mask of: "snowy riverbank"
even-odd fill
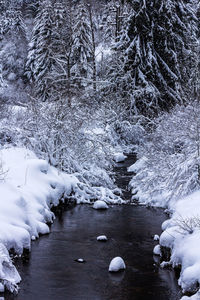
[[[193,299],[200,299],[200,295],[198,291],[200,283],[200,191],[192,193],[191,195],[179,200],[175,204],[171,204],[170,210],[173,211],[170,219],[164,222],[162,226],[163,232],[160,238],[160,244],[161,246],[169,248],[171,252],[171,257],[169,263],[174,267],[180,267],[181,269],[179,280],[178,282],[184,292],[195,293],[197,292],[196,296],[190,297]],[[185,296],[181,299],[186,300],[191,298]]]
[[[136,177],[133,177],[130,183],[132,190],[133,198],[137,198],[141,204],[150,205],[161,207],[167,207],[167,213],[169,211],[170,219],[165,221],[162,225],[163,232],[160,237],[160,246],[167,248],[170,254],[170,258],[169,262],[163,262],[160,267],[165,267],[172,266],[180,269],[180,276],[178,282],[182,289],[183,293],[196,294],[190,297],[186,296],[182,298],[183,300],[190,299],[200,299],[199,289],[200,281],[200,191],[195,192],[186,197],[169,198],[169,193],[165,192],[166,186],[158,186],[158,182],[154,179],[154,171],[147,173],[147,167],[149,160],[142,156],[136,163],[129,167],[129,171],[135,172],[137,173]],[[149,178],[152,176],[151,186],[157,193],[151,191],[150,187],[148,187],[149,182],[145,179],[144,173]],[[136,188],[136,183],[138,184]],[[146,188],[146,193],[144,192]]]
[[[52,206],[58,205],[60,201],[65,201],[65,199],[70,199],[79,203],[89,203],[95,200],[100,200],[104,199],[108,204],[122,203],[121,198],[113,193],[110,189],[89,186],[85,183],[80,182],[75,176],[59,172],[56,168],[52,167],[44,160],[38,159],[33,152],[24,148],[9,148],[0,150],[0,157],[2,166],[0,174],[1,178],[0,185],[0,275],[0,289],[3,290],[2,284],[12,291],[17,290],[17,285],[21,279],[10,258],[8,251],[12,249],[17,255],[22,255],[24,249],[30,250],[31,246],[31,240],[35,240],[41,234],[46,234],[50,232],[47,223],[52,223],[55,217],[51,209]]]

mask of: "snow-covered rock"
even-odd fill
[[[93,207],[95,209],[99,210],[108,209],[108,205],[103,201],[102,200],[98,200],[94,202]]]
[[[159,241],[159,235],[155,234],[157,235],[154,235],[154,241]]]
[[[156,245],[153,250],[153,254],[156,255],[161,256],[162,255],[161,250],[161,249],[160,245]]]
[[[115,153],[114,156],[115,163],[116,161],[117,163],[125,161],[125,159],[128,157],[122,153],[118,152],[120,153]]]
[[[83,258],[79,258],[79,259],[74,260],[79,263],[85,263],[86,262]]]
[[[108,240],[106,236],[104,235],[99,236],[97,237],[97,241],[107,241]]]
[[[126,266],[123,259],[120,257],[115,257],[115,259],[114,257],[110,263],[109,268],[109,272],[118,272],[118,271],[126,269]]]

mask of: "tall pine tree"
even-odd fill
[[[115,46],[114,63],[108,75],[113,83],[111,90],[124,98],[124,101],[129,101],[128,106],[135,113],[155,114],[160,109],[168,109],[177,103],[181,103],[185,100],[184,85],[189,80],[192,62],[194,59],[194,50],[191,45],[195,42],[196,36],[196,31],[192,32],[192,27],[196,22],[196,18],[189,1],[179,0],[175,1],[171,0],[145,0],[139,1],[135,0],[132,2],[133,12],[128,21],[126,29],[120,40]]]

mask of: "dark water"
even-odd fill
[[[102,212],[94,210],[89,206],[78,206],[73,209],[66,211],[63,215],[62,219],[56,221],[53,226],[50,234],[42,237],[32,244],[32,250],[29,262],[18,266],[20,272],[23,280],[20,286],[20,291],[18,295],[15,299],[24,300],[109,300],[173,300],[180,299],[180,292],[178,288],[172,271],[159,269],[155,264],[152,254],[152,250],[155,243],[150,237],[156,233],[160,234],[160,223],[165,220],[165,216],[161,210],[153,210],[137,206],[117,206],[110,208],[106,211]],[[116,256],[122,256],[128,268],[125,271],[117,275],[109,274],[108,267],[111,259]],[[101,234],[106,234],[109,239],[107,243],[97,242],[96,237]],[[81,264],[73,261],[77,258],[84,258],[87,263]],[[10,295],[4,299],[12,299]]]
[[[158,267],[158,258],[152,256],[152,251],[155,243],[151,237],[155,234],[160,234],[161,223],[167,218],[161,209],[149,209],[144,207],[131,205],[110,207],[107,211],[97,211],[86,205],[82,205],[67,210],[55,221],[50,234],[42,237],[33,243],[29,261],[25,262],[19,260],[16,264],[22,278],[19,294],[15,297],[6,294],[5,299],[26,300],[177,300],[182,297],[173,271],[163,270]],[[116,183],[123,189],[125,198],[131,197],[126,188],[130,178],[126,168],[135,158],[131,155],[126,162],[116,166]],[[127,267],[125,271],[118,274],[110,274],[107,267],[114,256],[121,256],[124,260]],[[107,235],[108,239],[107,243],[97,242],[96,237],[103,234]],[[77,258],[84,258],[87,262],[83,264],[75,262]]]

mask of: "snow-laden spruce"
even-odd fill
[[[9,257],[7,250],[14,249],[15,253],[19,255],[23,254],[23,249],[31,250],[31,240],[38,238],[40,234],[45,234],[50,232],[47,223],[52,223],[55,217],[51,209],[52,206],[58,205],[60,201],[65,201],[65,199],[70,199],[80,203],[90,203],[95,199],[105,199],[107,203],[119,203],[120,197],[113,194],[112,199],[112,192],[106,193],[107,189],[91,187],[85,183],[81,182],[73,175],[69,175],[59,171],[55,168],[51,166],[44,160],[38,159],[33,152],[24,148],[7,148],[0,151],[2,168],[0,168],[0,261],[0,280],[8,289],[12,291],[17,289],[17,283],[21,280]]]
[[[118,272],[118,271],[126,269],[126,266],[124,260],[120,257],[115,257],[115,259],[114,257],[110,263],[109,268],[109,272]]]

